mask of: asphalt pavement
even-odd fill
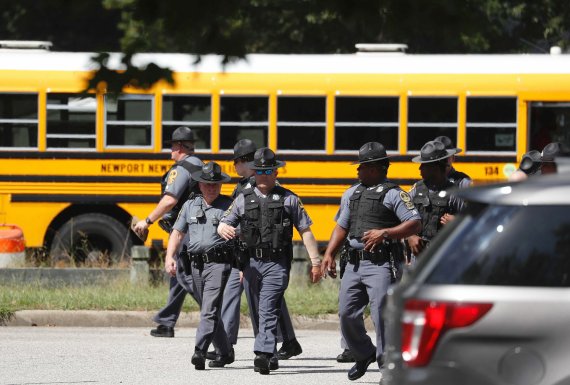
[[[378,384],[381,376],[376,365],[372,365],[367,374],[353,383],[347,379],[347,371],[353,365],[349,363],[341,364],[336,362],[335,357],[341,350],[339,344],[339,334],[338,330],[306,329],[297,329],[297,337],[303,348],[302,354],[289,360],[279,361],[280,368],[268,375],[261,375],[253,371],[253,335],[249,328],[240,328],[240,337],[235,347],[236,361],[225,368],[196,371],[190,361],[194,346],[195,329],[191,327],[177,327],[175,338],[157,338],[150,336],[148,327],[108,327],[10,326],[0,328],[0,385],[79,384],[164,384],[169,385],[186,384],[245,384],[249,385],[264,384],[300,384],[361,383]]]

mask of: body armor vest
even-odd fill
[[[190,178],[189,184],[180,197],[177,202],[175,206],[166,214],[162,217],[172,225],[173,225],[183,205],[189,198],[191,193],[201,194],[198,186],[198,182]],[[183,160],[175,163],[163,176],[161,182],[161,195],[163,195],[165,191],[167,184],[168,176],[171,171],[178,166],[185,168],[191,175],[194,172],[200,171],[202,168],[201,166],[195,165],[185,161],[186,158]]]
[[[449,173],[448,178],[450,182],[452,182],[455,187],[459,187],[460,184],[462,180],[466,179],[470,179],[468,175],[462,172],[458,171],[454,169]]]
[[[241,178],[236,185],[232,194],[232,198],[234,199],[247,188],[255,186],[255,177],[251,176],[246,178]]]
[[[454,186],[452,182],[448,180],[440,191],[430,191],[423,180],[418,182],[415,187],[416,193],[413,199],[413,202],[417,208],[422,218],[422,227],[421,236],[430,241],[437,233],[441,227],[440,218],[446,213],[455,214],[451,209],[449,205],[450,196],[447,194],[443,197],[438,196],[441,191]]]
[[[252,187],[243,190],[244,198],[244,213],[240,225],[243,239],[249,248],[261,248],[282,249],[292,245],[292,226],[291,221],[284,209],[285,194],[288,190],[276,185],[266,198],[259,198]]]
[[[389,182],[385,182],[371,189],[369,189],[361,184],[358,186],[349,199],[350,221],[349,236],[353,238],[359,238],[363,236],[364,232],[373,229],[391,228],[401,223],[401,222],[394,212],[387,208],[383,203],[386,193],[391,189],[398,186]]]

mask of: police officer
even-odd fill
[[[224,290],[233,262],[234,248],[217,234],[217,227],[221,218],[232,202],[231,198],[220,195],[221,184],[230,181],[230,176],[221,172],[220,166],[214,162],[209,162],[199,171],[192,173],[192,178],[198,182],[201,193],[188,200],[183,206],[174,225],[169,241],[165,261],[166,271],[172,276],[176,276],[183,287],[193,292],[201,308],[200,322],[196,332],[195,351],[191,360],[196,370],[203,370],[205,366],[205,353],[215,337],[218,354],[214,360],[209,363],[209,367],[221,367],[234,361],[234,353],[223,327],[218,327]],[[180,255],[178,259],[183,266],[183,270],[177,270],[177,262],[174,257],[186,234],[188,234],[187,254]]]
[[[224,292],[222,310],[222,319],[225,330],[232,345],[236,345],[239,330],[240,320],[240,311],[241,295],[243,291],[242,276],[238,267],[236,265],[232,270]],[[231,197],[234,199],[244,191],[253,189],[255,185],[254,171],[248,167],[248,163],[253,161],[256,146],[254,142],[249,139],[241,139],[234,145],[234,155],[233,159],[236,173],[241,177],[236,186]],[[283,345],[278,352],[278,359],[287,359],[302,353],[302,349],[296,338],[291,319],[288,310],[285,299],[283,297],[278,332],[278,341],[283,341]],[[253,300],[248,297],[248,303],[254,332],[256,335],[258,330],[257,315],[257,310],[252,304],[259,302],[258,298]],[[209,352],[207,358],[214,356],[215,352]],[[273,368],[278,365],[276,360],[273,360]],[[250,292],[248,291],[245,296],[249,296]]]
[[[203,164],[197,157],[193,156],[195,139],[194,134],[189,127],[179,127],[174,130],[170,141],[171,145],[171,158],[176,162],[163,177],[161,185],[162,189],[162,197],[156,207],[145,219],[137,222],[133,230],[139,234],[144,234],[153,223],[162,218],[161,227],[169,233],[182,206],[188,198],[193,188],[191,173],[200,170]],[[174,337],[174,327],[178,318],[187,292],[178,282],[174,276],[170,281],[170,290],[166,306],[154,316],[153,320],[158,324],[157,328],[151,330],[150,335],[157,337]]]
[[[375,361],[382,367],[384,346],[384,327],[381,315],[382,303],[389,286],[397,277],[396,269],[403,259],[403,251],[399,240],[419,231],[421,227],[419,215],[407,193],[386,179],[389,162],[384,146],[377,142],[369,142],[360,147],[357,164],[360,183],[350,188],[347,194],[349,198],[344,204],[330,239],[322,264],[322,272],[336,278],[336,265],[334,257],[343,243],[347,242],[348,261],[341,283],[339,298],[339,311],[341,331],[356,361],[355,365],[348,372],[348,380],[356,380],[365,374],[369,365]],[[364,327],[363,312],[369,302],[376,333],[376,347],[372,342]]]
[[[413,162],[420,163],[420,172],[423,179],[415,184],[410,191],[410,197],[420,213],[422,220],[422,228],[420,233],[408,237],[407,241],[413,255],[417,257],[441,228],[445,224],[449,222],[462,210],[464,205],[463,201],[445,191],[455,186],[447,177],[448,158],[457,153],[457,149],[446,149],[443,143],[439,141],[429,141],[421,148],[420,155],[413,158]]]
[[[447,160],[448,164],[446,169],[447,173],[447,178],[457,187],[462,188],[469,187],[472,183],[472,179],[466,174],[462,172],[456,170],[453,166],[455,159],[455,155],[463,151],[462,149],[455,147],[453,143],[449,137],[445,136],[439,136],[433,140],[443,143],[446,149],[451,150],[455,150],[455,154],[449,157]]]
[[[550,174],[557,173],[557,166],[555,158],[558,157],[566,157],[570,156],[570,148],[563,143],[559,142],[553,142],[546,145],[543,150],[541,156],[541,160],[542,164],[541,171],[542,174]]]
[[[257,302],[253,304],[258,310],[258,330],[255,338],[254,351],[256,355],[254,362],[254,370],[262,374],[268,374],[270,370],[270,360],[276,356],[277,325],[284,293],[288,285],[292,252],[293,226],[298,230],[313,264],[311,279],[317,283],[321,275],[317,244],[310,227],[312,223],[299,198],[291,191],[276,185],[277,169],[283,166],[284,162],[277,160],[273,151],[268,148],[259,148],[254,155],[254,161],[248,164],[255,172],[256,187],[239,195],[220,223],[217,231],[224,239],[232,239],[236,237],[236,226],[240,224],[241,238],[245,243],[250,257],[249,262],[244,269],[244,282],[245,290],[250,292],[249,298]]]

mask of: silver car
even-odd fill
[[[385,385],[427,384],[440,385],[452,384],[465,385],[555,385],[570,384],[570,175],[539,176],[518,184],[503,184],[466,189],[456,193],[469,202],[469,210],[444,228],[421,257],[414,270],[406,274],[401,283],[389,292],[384,314],[387,327],[387,342],[382,380]]]

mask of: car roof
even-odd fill
[[[490,204],[509,205],[570,205],[570,173],[565,172],[559,174],[543,175],[533,176],[526,180],[521,182],[513,182],[485,185],[481,185],[469,188],[452,191],[451,193],[467,201]]]

